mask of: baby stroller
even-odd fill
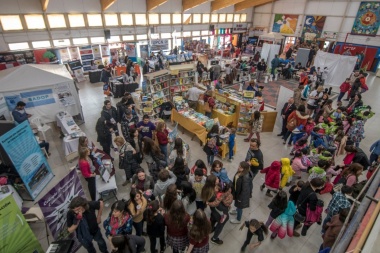
[[[171,115],[171,111],[173,107],[174,106],[170,103],[172,102],[165,102],[160,105],[159,119],[160,118],[164,120],[166,120],[170,119]]]

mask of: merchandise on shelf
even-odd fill
[[[186,91],[194,85],[195,81],[195,71],[193,70],[180,70],[177,75],[171,75],[170,92],[172,97],[176,96],[177,95],[182,95],[182,97]]]
[[[173,102],[175,107],[177,111],[185,111],[189,109],[189,106],[186,100],[181,96],[174,96],[173,98]]]

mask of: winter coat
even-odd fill
[[[177,178],[173,172],[171,171],[169,171],[170,178],[168,179],[164,182],[160,180],[157,181],[154,187],[154,196],[159,197],[160,197],[165,194],[167,187],[171,184],[175,184],[177,179]]]
[[[117,124],[118,121],[119,123],[118,113],[116,108],[112,106],[110,110],[112,111],[110,113],[106,110],[106,106],[103,106],[103,111],[102,109],[101,116],[102,116],[106,119],[107,123],[108,124],[112,124],[111,122],[111,118],[113,118]],[[118,129],[113,129],[116,130]]]
[[[293,236],[294,226],[294,215],[296,211],[296,207],[293,201],[288,201],[287,207],[284,212],[275,219],[272,223],[269,229],[273,232],[277,231],[279,239],[283,239],[287,234],[290,238],[291,237]]]
[[[323,169],[317,166],[314,167],[309,170],[309,174],[310,174],[308,179],[309,183],[312,179],[316,178],[320,178],[324,180],[325,182],[326,180],[326,171]]]
[[[278,189],[280,185],[281,169],[281,164],[279,161],[276,161],[272,162],[271,166],[263,169],[259,172],[265,174],[265,185],[270,189]]]
[[[218,134],[214,133],[208,133],[207,136],[207,140],[214,137],[216,138],[216,144],[217,146],[221,146],[222,144],[220,140],[220,138]],[[206,143],[203,149],[206,154],[210,156],[215,155],[212,149],[208,146],[208,145],[206,140]]]
[[[288,158],[281,158],[281,165],[282,163],[281,174],[283,175],[281,181],[281,187],[284,188],[289,180],[295,172],[294,171],[290,165],[290,159]]]
[[[123,135],[125,139],[129,139],[130,133],[129,135],[129,130],[132,128],[137,128],[137,124],[139,121],[138,117],[134,115],[133,115],[131,119],[126,118],[125,116],[121,118],[121,130]]]
[[[332,247],[343,226],[343,222],[339,220],[339,214],[333,216],[330,222],[329,222],[325,225],[328,227],[326,231],[323,235],[323,248]]]
[[[305,113],[301,113],[300,111],[296,110],[295,110],[288,116],[287,121],[287,122],[291,122],[289,121],[294,118],[296,119],[296,127],[300,126],[301,125],[305,126],[309,117],[309,115]]]
[[[227,171],[225,168],[223,168],[218,172],[212,171],[212,175],[213,174],[218,177],[221,182],[224,183],[231,183],[231,181],[228,176]]]
[[[363,120],[358,120],[351,126],[348,132],[348,135],[352,141],[356,143],[360,142],[365,138],[364,131],[364,124]]]
[[[127,180],[131,178],[135,173],[136,169],[141,168],[135,159],[133,152],[133,148],[130,143],[126,142],[120,149],[119,154],[119,169],[124,169],[126,174]]]
[[[144,186],[144,190],[143,190],[144,192],[148,190],[148,189],[153,190],[154,188],[154,182],[152,177],[148,175],[145,175]],[[132,184],[133,184],[137,185],[139,182],[137,174],[134,174],[132,178]]]
[[[260,170],[264,169],[263,168],[264,163],[263,159],[263,154],[260,149],[256,150],[253,150],[249,149],[246,156],[245,161],[249,163],[250,165],[251,171]],[[260,165],[256,166],[251,165],[250,162],[252,158],[256,158],[259,164]]]
[[[358,148],[357,147],[357,152],[355,154],[353,159],[352,160],[353,163],[358,163],[362,165],[364,170],[366,170],[370,164],[370,163],[367,156],[362,149]]]
[[[250,197],[247,196],[251,196],[252,185],[252,181],[251,174],[249,171],[247,174],[241,175],[236,179],[236,174],[235,174],[232,187],[232,192],[235,202],[235,207],[242,209],[244,208],[248,208],[250,204]]]
[[[110,132],[108,127],[105,122],[105,118],[101,117],[100,117],[97,122],[96,124],[97,140],[101,145],[111,143],[112,141],[112,137],[111,132]]]
[[[292,168],[295,172],[297,176],[301,176],[301,173],[300,172],[307,169],[307,166],[303,165],[301,157],[295,157],[292,163]]]
[[[311,211],[315,211],[317,206],[318,198],[316,194],[313,190],[311,186],[308,184],[301,189],[296,205],[298,211],[301,215],[306,216],[307,205],[309,207]]]

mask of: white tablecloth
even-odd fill
[[[112,176],[109,180],[108,182],[104,182],[98,174],[96,177],[96,186],[97,194],[96,199],[99,199],[101,193],[105,191],[112,190],[117,190],[116,179],[115,181],[115,176]]]
[[[10,195],[13,195],[13,197],[20,210],[22,209],[22,205],[23,201],[19,194],[18,193],[14,188],[12,185],[7,185],[8,189],[9,187],[9,192],[7,193],[2,193],[0,190],[0,200],[1,200]]]
[[[66,135],[63,140],[63,147],[66,156],[70,154],[71,153],[78,151],[78,148],[79,142],[78,138],[73,138],[72,139],[71,134],[77,133],[76,134],[85,136],[85,135],[80,128],[75,122],[71,115],[67,113],[66,113],[61,112],[56,115],[57,122],[57,126],[61,128],[62,132]]]

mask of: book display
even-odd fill
[[[195,83],[195,72],[194,65],[192,64],[182,64],[184,65],[170,66],[171,75],[170,86],[170,91],[171,97],[178,96],[184,96],[190,87],[191,88]]]

